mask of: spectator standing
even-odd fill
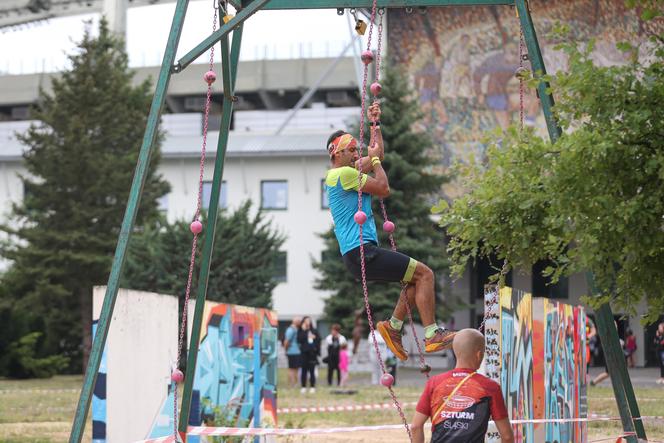
[[[339,368],[340,358],[340,353],[341,345],[348,343],[346,339],[340,332],[342,327],[338,324],[333,324],[331,328],[331,333],[326,337],[325,342],[327,346],[327,357],[326,357],[328,368],[328,385],[331,386],[333,380],[334,372],[336,372],[337,378],[337,385],[340,385],[341,381],[340,366]]]
[[[340,384],[341,388],[342,387],[346,386],[349,376],[349,364],[348,345],[349,344],[345,343],[340,346],[339,361],[339,369],[341,377]]]
[[[306,393],[307,379],[309,379],[310,393],[315,393],[316,376],[315,371],[318,364],[318,358],[320,354],[320,336],[318,332],[314,327],[311,318],[307,316],[303,318],[300,329],[298,332],[298,342],[300,349],[302,361],[301,378],[301,393]]]
[[[657,384],[664,384],[664,323],[659,323],[654,339],[655,350],[660,369],[660,377],[657,381]]]
[[[634,355],[637,347],[636,337],[631,329],[627,329],[625,338],[625,342],[624,349],[626,360],[628,367],[633,368],[635,367],[634,359]]]
[[[298,334],[302,321],[301,317],[294,317],[291,324],[286,330],[283,344],[286,351],[288,362],[288,378],[290,387],[295,387],[297,384],[298,372],[302,365],[300,348],[297,340]]]

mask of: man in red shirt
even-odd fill
[[[476,372],[480,366],[484,356],[485,343],[483,334],[474,329],[464,329],[457,333],[453,341],[453,349],[457,359],[456,367],[452,370],[430,378],[418,403],[411,427],[414,443],[424,443],[424,424],[430,417],[432,422],[432,436],[431,443],[483,443],[490,418],[494,419],[502,443],[512,443],[514,439],[512,430],[500,387],[496,382]]]

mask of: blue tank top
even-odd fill
[[[325,184],[329,205],[335,226],[334,230],[342,255],[355,248],[360,246],[359,235],[359,225],[353,220],[358,208],[358,201],[357,192],[359,182],[363,187],[367,180],[367,174],[362,174],[358,181],[359,172],[350,166],[339,167],[328,171]],[[372,242],[378,245],[376,227],[371,207],[371,195],[363,192],[362,199],[362,209],[368,217],[363,226],[363,243]]]

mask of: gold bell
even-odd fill
[[[367,23],[362,20],[359,19],[356,21],[355,30],[359,35],[364,35],[366,31],[367,27]]]
[[[225,15],[222,20],[223,20],[224,24],[228,23],[230,20],[234,18],[234,15],[233,15],[227,14],[229,15]]]

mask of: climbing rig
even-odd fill
[[[404,8],[448,6],[472,6],[487,5],[516,7],[529,59],[536,79],[544,75],[546,71],[528,5],[526,0],[253,0],[228,0],[237,11],[235,16],[226,15],[221,26],[180,59],[175,60],[189,0],[177,0],[170,31],[149,114],[148,119],[108,281],[107,288],[98,323],[70,436],[69,443],[79,443],[82,438],[93,390],[101,360],[119,287],[119,281],[125,260],[157,134],[157,129],[171,76],[180,73],[201,55],[219,42],[222,62],[223,105],[205,237],[203,246],[187,365],[188,368],[195,368],[198,352],[197,340],[199,336],[206,297],[212,249],[214,244],[220,190],[233,106],[237,99],[234,94],[244,22],[260,10],[323,9],[336,9],[342,13],[344,8]],[[597,327],[606,353],[613,387],[625,434],[633,434],[627,438],[630,443],[636,443],[638,438],[646,438],[633,390],[621,352],[610,306],[607,302],[597,311]],[[537,89],[550,138],[554,141],[560,137],[561,131],[552,114],[554,101],[545,81],[539,81]],[[181,436],[185,436],[189,419],[192,389],[195,371],[191,369],[186,372],[178,428]],[[232,42],[228,37],[233,30]]]

